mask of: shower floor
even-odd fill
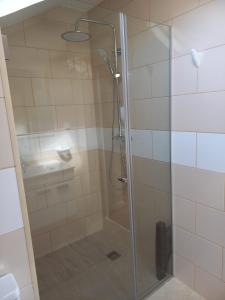
[[[206,299],[198,294],[190,288],[176,278],[173,277],[161,287],[153,294],[146,299],[144,300],[206,300]]]
[[[130,238],[130,234],[128,230],[114,222],[105,219],[103,230],[96,233],[62,248],[54,252],[36,260],[36,266],[41,300],[123,300],[133,300],[133,292],[132,288],[133,280],[133,275]],[[137,253],[138,263],[138,286],[141,291],[147,291],[151,286],[155,286],[157,281],[154,270],[149,266],[148,261],[142,261],[141,257]]]
[[[41,300],[125,300],[132,299],[132,263],[130,249],[130,242],[129,231],[109,221],[104,221],[104,230],[90,236],[36,260],[36,264]],[[111,259],[107,255],[114,251],[119,254],[119,257],[113,253]]]

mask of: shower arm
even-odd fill
[[[116,30],[114,25],[110,23],[100,21],[89,19],[83,18],[81,18],[77,20],[75,24],[75,31],[79,31],[79,26],[80,22],[93,23],[93,24],[107,26],[111,28],[113,33],[114,50],[115,64],[115,74],[117,74],[118,65],[117,52],[117,47],[116,34]]]

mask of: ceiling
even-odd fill
[[[4,27],[4,26],[8,26],[22,21],[28,18],[45,12],[52,8],[57,7],[62,7],[72,9],[79,11],[83,13],[87,12],[95,6],[99,4],[103,0],[45,0],[43,1],[25,8],[13,13],[6,16],[0,18],[0,25]]]

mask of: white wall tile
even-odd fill
[[[152,159],[153,152],[152,143],[152,131],[148,130],[132,130],[131,135],[132,133],[132,155],[133,155],[150,159]]]
[[[196,162],[196,135],[195,133],[187,132],[172,132],[172,162],[175,163],[190,166],[195,166]]]
[[[190,287],[193,288],[194,286],[194,265],[187,260],[180,256],[175,254],[174,257],[174,273],[175,277],[179,279]]]
[[[225,50],[225,46],[221,46],[221,47],[214,48],[204,52],[204,58],[202,64],[199,69],[199,91],[211,91],[224,90],[225,88],[225,54],[224,56]],[[225,14],[225,10],[224,8],[224,12]]]
[[[174,244],[175,246],[174,250],[176,254],[182,256],[192,262],[196,265],[200,267],[221,279],[222,273],[222,247],[217,246],[217,245],[186,231],[176,226],[175,225],[174,236],[175,240]]]
[[[180,226],[185,229],[192,232],[195,232],[195,203],[189,200],[184,199],[180,197],[175,197],[174,195],[173,200],[173,212],[174,224]]]
[[[197,233],[202,236],[209,240],[218,244],[224,247],[225,247],[225,212],[218,211],[214,209],[199,205],[197,206],[196,227]]]
[[[199,168],[217,171],[218,172],[225,172],[225,135],[221,134],[201,133],[197,133],[197,167]]]
[[[184,94],[196,92],[197,90],[197,68],[194,66],[190,55],[185,55],[187,56],[184,56],[173,59],[172,64],[172,95]]]
[[[171,158],[171,139],[170,137],[171,135],[169,131],[153,131],[153,159],[167,162],[170,162]]]
[[[1,170],[0,173],[0,197],[1,201],[0,220],[0,234],[4,234],[18,229],[23,227],[23,222],[21,212],[19,196],[16,176],[14,167],[9,169]]]
[[[225,283],[208,273],[198,268],[196,270],[196,275],[195,286],[196,290],[208,300],[224,300],[225,298]]]

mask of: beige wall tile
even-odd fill
[[[83,105],[75,105],[73,106],[59,106],[56,108],[57,116],[58,128],[62,128],[66,129],[73,128],[85,128],[85,109]]]
[[[169,103],[169,99],[167,98],[153,98],[155,99],[145,100],[141,100],[133,101],[131,105],[132,114],[131,117],[131,124],[132,128],[139,129],[144,129],[165,130],[169,130],[170,125],[169,116],[169,110],[170,112]]]
[[[107,0],[103,1],[101,4],[100,2],[100,6],[106,9],[111,10],[116,10],[116,11],[122,7],[123,6],[129,3],[132,0],[122,0],[117,2],[116,0],[116,2],[113,0]]]
[[[61,38],[61,34],[66,31],[66,25],[60,22],[58,22],[47,20],[43,20],[43,18],[34,17],[32,18],[24,21],[24,28],[26,41],[26,45],[29,47],[39,48],[42,49],[65,50],[66,48],[66,41],[65,41]]]
[[[10,88],[12,100],[13,107],[20,106],[32,106],[34,102],[33,97],[32,87],[31,80],[30,78],[12,77],[10,79],[9,77]]]
[[[87,235],[90,235],[98,231],[102,230],[103,226],[103,218],[102,213],[101,211],[97,213],[87,217],[86,220]]]
[[[10,50],[10,60],[7,62],[8,72],[10,76],[25,77],[49,77],[50,75],[50,69],[49,62],[48,51],[39,49],[20,47],[11,47]]]
[[[1,264],[0,273],[3,274],[10,272],[14,274],[17,281],[20,287],[22,288],[30,284],[31,279],[30,278],[30,274],[28,258],[24,230],[20,229],[10,233],[0,236],[0,242],[1,246],[0,251],[0,260]]]
[[[195,168],[187,167],[179,165],[173,165],[173,176],[174,180],[173,191],[174,194],[187,199],[201,203],[205,205],[213,207],[217,209],[224,210],[224,174],[210,171],[202,170]]]
[[[208,300],[223,300],[225,296],[225,283],[221,281],[207,272],[204,271],[197,267],[196,272],[196,281],[195,285],[196,290]]]
[[[49,228],[55,228],[60,226],[65,223],[66,219],[66,203],[61,203],[56,205],[55,205],[48,208],[37,211],[30,214],[30,220],[31,230],[33,231],[37,230],[42,231],[49,231]],[[39,221],[42,220],[42,222]]]
[[[160,23],[169,19],[170,19],[172,10],[172,0],[165,1],[163,0],[150,0],[150,19],[153,23],[154,22]]]
[[[35,106],[52,105],[54,104],[54,100],[51,96],[51,80],[46,78],[32,78],[32,84],[34,100]]]
[[[159,62],[165,60],[169,60],[169,44],[170,35],[168,26],[160,25],[159,26],[153,27],[138,34],[128,40],[129,53],[130,57],[129,58],[129,68],[137,67]],[[151,55],[148,54],[151,53]]]
[[[211,91],[224,90],[225,88],[224,78],[225,70],[225,60],[224,56],[225,46],[220,46],[222,47],[217,47],[204,52],[204,62],[202,66],[199,70],[199,91]],[[212,75],[216,74],[216,76]],[[225,12],[225,7],[224,10]]]
[[[82,197],[78,197],[74,200],[67,203],[67,210],[68,218],[71,222],[71,220],[84,218],[87,214],[86,211],[87,207],[86,198],[81,196]]]
[[[85,126],[83,127],[91,128],[96,127],[96,121],[95,106],[93,105],[85,105],[84,108],[84,119],[85,123],[84,121]]]
[[[87,195],[86,198],[86,213],[87,215],[91,215],[100,211],[102,211],[102,203],[101,194],[99,193],[92,193],[94,194]]]
[[[175,254],[174,257],[174,273],[175,277],[179,279],[190,287],[193,288],[194,288],[194,265],[190,262],[181,256]]]
[[[225,108],[224,100],[225,94],[224,92],[214,92],[212,93],[206,93],[186,95],[174,96],[172,102],[172,111],[173,115],[172,126],[173,130],[184,131],[212,132],[219,132],[223,133],[225,130],[225,122],[223,116],[223,112]]]
[[[1,126],[0,135],[0,139],[2,143],[2,148],[0,152],[0,169],[3,168],[12,167],[14,164],[13,156],[11,146],[10,131],[9,133],[8,122],[6,112],[5,104],[3,99],[0,99],[0,120]]]
[[[142,183],[150,186],[161,191],[168,192],[170,189],[170,168],[169,163],[166,163],[158,161],[136,157],[133,157],[133,164],[134,180],[136,180]]]
[[[199,0],[192,0],[188,1],[184,0],[172,0],[171,3],[171,17],[174,17],[180,15],[193,9],[197,7],[199,3]]]
[[[197,205],[196,224],[196,232],[201,236],[224,247],[225,245],[225,213],[223,212],[218,211],[214,209],[206,207],[201,205]]]
[[[173,223],[191,232],[195,232],[195,221],[196,217],[195,208],[195,203],[189,200],[184,199],[179,197],[174,196],[173,201]]]
[[[198,71],[196,67],[195,67],[193,63],[190,55],[180,57],[176,58],[172,61],[172,95],[185,94],[197,92],[198,84],[197,75],[198,77]]]
[[[192,48],[200,50],[205,49],[219,45],[224,44],[225,39],[221,31],[224,26],[224,18],[225,4],[223,0],[219,0],[215,1],[210,1],[207,5],[200,6],[200,7],[190,12],[175,19],[173,23],[173,41],[174,47],[173,52],[174,56],[189,53]],[[204,33],[207,32],[207,39]]]
[[[75,64],[73,53],[69,52],[50,51],[50,52],[51,71],[54,78],[79,78],[78,75],[78,71],[75,69],[79,68],[79,64],[76,62]]]
[[[23,27],[23,23],[17,23],[17,24],[6,27],[2,29],[2,32],[7,35],[9,45],[12,46],[25,46],[25,40]]]
[[[130,90],[129,91],[129,95],[131,99],[150,99],[152,96],[152,66],[145,66],[143,67],[134,69],[129,72],[129,86]]]
[[[72,80],[71,82],[72,86],[72,90],[73,102],[75,104],[83,104],[84,102],[83,95],[83,91],[82,84],[83,80],[79,80],[80,79],[76,80]]]
[[[45,19],[53,21],[62,22],[68,24],[74,24],[77,19],[81,17],[82,12],[72,9],[64,7],[56,7],[50,10],[42,16],[45,18]]]
[[[50,54],[51,68],[53,77],[58,78],[66,78],[87,79],[91,79],[92,75],[91,68],[91,64],[89,55],[69,52],[61,52],[51,51]]]
[[[29,132],[28,125],[28,117],[27,113],[26,108],[22,107],[17,107],[15,108],[14,109],[14,116],[16,127],[16,133],[19,134],[24,134]]]
[[[196,235],[182,229],[178,227],[175,227],[174,234],[175,241],[174,248],[175,253],[182,256],[196,265],[202,268],[216,277],[221,278],[222,274],[222,248]]]
[[[31,133],[37,132],[50,131],[55,129],[56,127],[56,115],[54,107],[49,106],[47,107],[30,107],[26,109],[27,113],[28,120],[28,124],[29,132],[33,132]]]
[[[140,19],[149,21],[150,19],[150,1],[148,0],[134,0],[132,1],[131,1],[123,7],[122,6],[122,11],[128,15],[128,16],[132,16]]]
[[[168,97],[170,93],[170,65],[169,61],[165,61],[165,62],[158,63],[153,65],[152,68],[152,97]]]
[[[112,115],[113,109],[113,104],[111,103],[103,103],[100,111],[100,114],[102,118],[102,126],[106,128],[108,128],[112,127],[113,117],[113,113]]]
[[[96,171],[92,171],[92,172],[81,174],[81,183],[83,191],[85,195],[88,195],[92,193],[99,192],[100,190],[100,172]]]
[[[50,88],[51,98],[55,105],[62,105],[71,104],[73,103],[72,88],[71,80],[69,79],[52,79],[50,82]]]

